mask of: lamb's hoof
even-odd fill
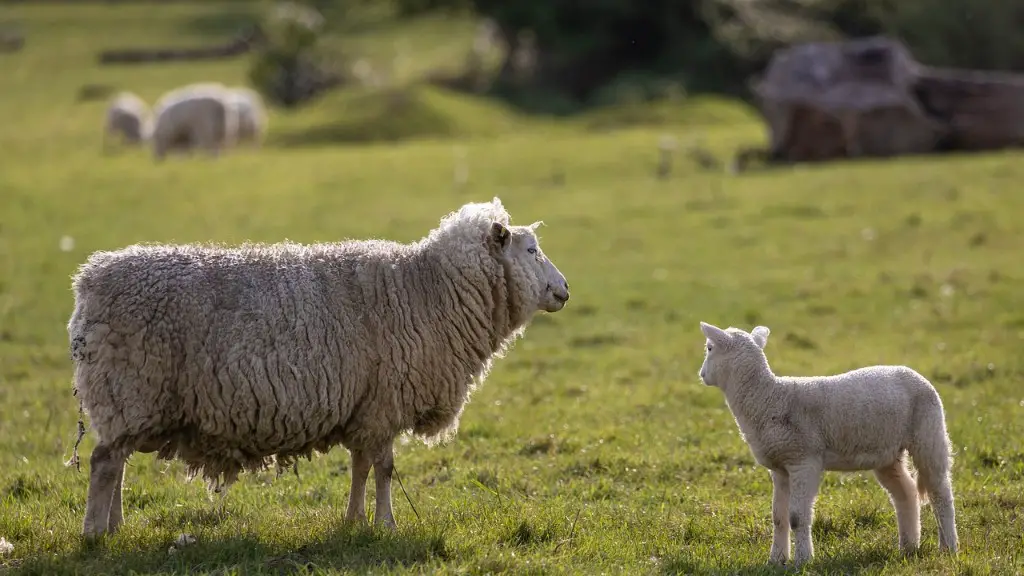
[[[376,522],[375,524],[378,528],[382,528],[392,532],[397,531],[397,525],[393,518],[385,518]]]

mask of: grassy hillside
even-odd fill
[[[150,102],[169,87],[192,81],[242,82],[245,62],[97,68],[95,51],[116,45],[209,41],[226,28],[222,5],[52,5],[3,7],[3,15],[22,21],[29,39],[22,53],[0,55],[0,491],[0,534],[15,546],[0,564],[10,574],[129,573],[502,573],[764,573],[771,535],[769,476],[754,463],[717,389],[702,386],[697,377],[705,345],[697,321],[745,327],[762,322],[774,331],[766,353],[778,374],[821,374],[877,363],[907,363],[933,380],[943,397],[957,454],[954,475],[962,554],[956,559],[938,555],[932,510],[923,509],[923,550],[917,558],[898,556],[893,509],[869,473],[825,475],[814,527],[817,557],[806,573],[1009,574],[1024,572],[1024,387],[1024,303],[1022,159],[1018,153],[851,163],[731,176],[697,169],[680,150],[672,179],[654,179],[658,140],[665,134],[697,140],[719,154],[763,139],[763,129],[739,106],[707,100],[653,108],[622,109],[561,122],[519,116],[497,105],[411,83],[417,73],[450,63],[471,40],[472,23],[435,20],[369,27],[350,42],[386,63],[400,38],[415,61],[389,96],[355,88],[331,95],[305,111],[271,114],[271,137],[264,149],[155,164],[145,149],[104,157],[99,148],[104,102],[75,99],[83,84],[109,84],[137,92]],[[137,454],[126,471],[124,531],[96,547],[83,547],[79,540],[93,440],[82,442],[83,471],[66,468],[77,421],[65,327],[72,305],[68,277],[90,252],[142,241],[327,241],[367,235],[414,241],[449,210],[499,195],[519,224],[543,218],[542,245],[573,286],[573,298],[562,313],[540,316],[470,402],[456,440],[431,450],[415,440],[397,443],[396,465],[417,513],[395,484],[396,535],[342,525],[349,479],[344,449],[300,465],[298,475],[245,475],[221,503],[209,500],[200,484],[183,482],[183,466]],[[454,147],[464,147],[471,171],[466,187],[452,184]],[[198,543],[170,555],[168,549],[180,533],[193,534]]]

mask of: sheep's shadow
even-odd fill
[[[768,564],[766,556],[763,562],[741,565],[717,562],[715,558],[697,559],[684,553],[672,558],[668,558],[661,564],[661,574],[667,575],[688,574],[714,575],[721,574],[751,576],[794,574],[847,574],[853,572],[860,572],[871,567],[881,567],[891,562],[896,563],[901,562],[903,558],[898,551],[889,546],[880,545],[852,550],[846,550],[833,555],[818,552],[813,560],[797,570],[793,567]]]
[[[17,567],[17,574],[47,574],[76,572],[85,567],[90,571],[128,573],[190,573],[200,570],[207,572],[272,573],[309,573],[319,570],[364,572],[371,568],[417,564],[450,558],[444,533],[421,527],[391,531],[339,522],[337,527],[324,536],[305,542],[296,542],[286,549],[253,535],[238,535],[205,539],[200,534],[198,542],[172,551],[173,542],[161,542],[148,548],[141,547],[129,552],[109,546],[103,541],[83,541],[78,550],[69,554],[29,558]]]

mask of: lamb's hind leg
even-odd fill
[[[119,487],[118,478],[122,476],[126,457],[115,452],[106,444],[101,443],[94,448],[90,458],[90,477],[85,516],[83,524],[83,535],[87,537],[98,536],[108,531],[112,505],[114,498],[115,486]]]
[[[794,565],[798,566],[813,558],[814,550],[811,532],[814,505],[824,470],[819,462],[807,462],[788,469],[790,480],[790,526],[795,535],[795,552]]]
[[[951,552],[955,554],[958,549],[958,537],[955,519],[954,500],[950,479],[948,475],[944,475],[937,478],[929,478],[928,494],[938,527],[939,537],[939,549]]]
[[[895,511],[897,522],[899,548],[906,552],[915,551],[920,545],[920,506],[917,490],[914,481],[906,467],[906,460],[902,457],[889,466],[874,470],[875,477],[884,489],[888,492]]]
[[[771,470],[773,485],[772,515],[773,523],[773,539],[768,561],[777,564],[786,564],[790,558],[790,527],[789,520],[790,478],[786,470]]]
[[[346,521],[365,522],[366,518],[365,504],[366,496],[366,484],[371,466],[371,462],[368,456],[361,450],[351,449],[351,486]]]
[[[397,527],[393,514],[391,495],[391,480],[394,467],[393,450],[390,444],[374,463],[375,482],[376,494],[375,525],[382,525],[388,528],[393,529]]]

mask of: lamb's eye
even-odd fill
[[[712,349],[712,346],[713,345],[709,344],[707,346],[707,350],[709,353]]]
[[[528,253],[534,255],[537,253],[537,249],[535,247],[531,247],[527,249],[527,251]]]

